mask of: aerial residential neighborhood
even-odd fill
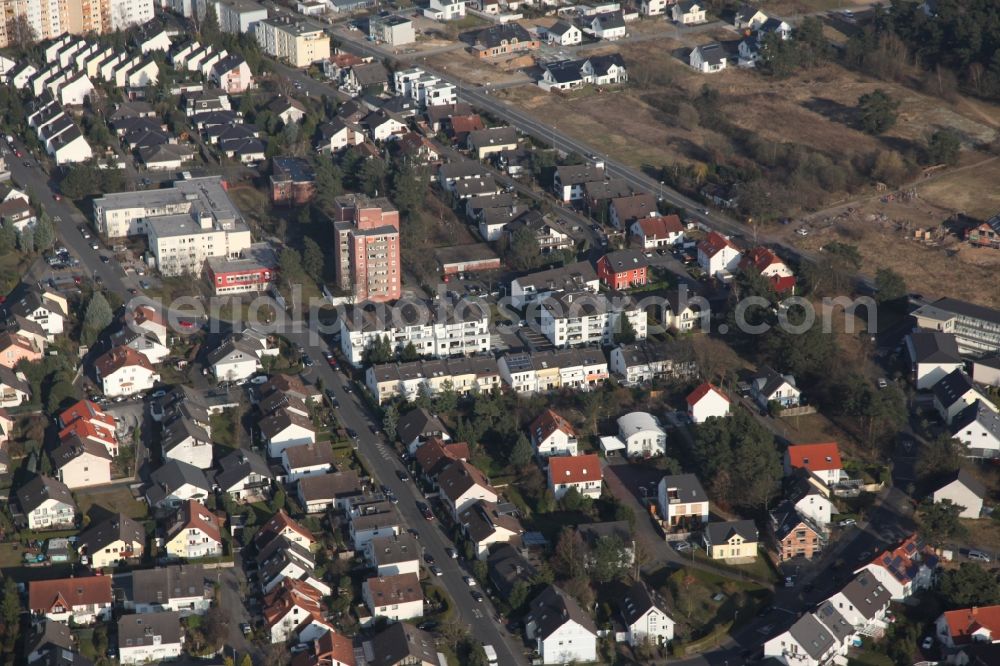
[[[5,664],[273,666],[824,665],[1000,664],[1000,214],[1000,77],[995,3],[988,0],[615,2],[276,0],[0,1],[0,493],[0,579],[3,587],[0,656]]]

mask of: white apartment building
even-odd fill
[[[123,30],[131,26],[144,24],[154,18],[154,0],[106,0],[109,9],[108,14],[110,18],[110,31]]]
[[[401,351],[411,343],[419,355],[439,358],[488,352],[490,348],[489,313],[479,304],[468,302],[456,304],[444,301],[401,301],[392,308],[381,308],[377,305],[366,308],[350,306],[339,320],[341,349],[346,359],[354,365],[360,365],[367,349],[379,340],[387,337],[393,350]]]
[[[614,334],[621,329],[621,317],[626,317],[634,330],[637,341],[647,337],[647,315],[631,301],[621,310],[614,309],[607,296],[585,291],[551,293],[540,302],[539,320],[541,333],[558,347],[594,344],[610,345],[614,340]]]
[[[238,258],[251,244],[251,234],[241,215],[224,190],[218,176],[175,181],[173,189],[151,190],[111,194],[94,201],[94,209],[98,230],[109,239],[146,234],[160,272],[164,275],[200,274],[206,259],[210,257]]]
[[[252,32],[256,23],[267,19],[268,15],[267,9],[253,0],[220,0],[214,4],[220,28],[223,32],[240,34]]]

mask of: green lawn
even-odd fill
[[[772,567],[768,558],[763,553],[759,553],[757,558],[754,562],[747,564],[729,564],[721,560],[711,560],[703,550],[697,549],[694,556],[695,560],[723,570],[727,570],[735,572],[740,572],[748,576],[775,583],[779,580],[778,572]]]
[[[231,449],[237,448],[238,444],[236,433],[238,409],[228,409],[218,413],[214,414],[210,416],[210,424],[213,443]]]

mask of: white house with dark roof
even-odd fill
[[[704,4],[694,1],[687,1],[674,4],[672,8],[672,20],[676,23],[683,25],[694,25],[706,22],[706,12]]]
[[[619,603],[619,613],[626,631],[625,640],[634,648],[649,642],[655,645],[662,645],[674,639],[675,622],[668,613],[666,604],[655,592],[651,592],[644,582],[640,580],[632,584],[626,591]]]
[[[962,442],[966,448],[964,453],[968,457],[973,458],[992,459],[1000,457],[1000,414],[990,408],[979,399],[957,414],[952,422],[950,430],[952,437]]]
[[[456,519],[466,509],[477,501],[497,502],[498,494],[484,474],[471,464],[462,460],[451,462],[439,475],[437,480],[442,500]]]
[[[137,560],[141,558],[145,550],[146,535],[145,528],[136,521],[121,513],[116,513],[92,525],[80,535],[78,551],[88,557],[90,566],[96,569],[115,566],[125,560]]]
[[[285,449],[294,446],[315,443],[316,437],[315,428],[311,420],[288,409],[280,409],[260,420],[258,427],[267,445],[268,456],[273,457],[279,457]]]
[[[930,389],[939,381],[951,373],[965,367],[959,354],[957,340],[954,335],[935,331],[922,331],[918,330],[908,335],[905,342],[917,390]]]
[[[173,460],[166,462],[159,468],[152,472],[150,479],[152,484],[146,491],[146,499],[152,509],[163,511],[169,511],[182,505],[186,500],[193,499],[203,503],[212,491],[212,487],[202,470],[187,463]]]
[[[252,450],[236,449],[221,459],[212,477],[213,484],[218,491],[228,494],[236,502],[263,501],[270,498],[273,476],[267,464],[261,456]]]
[[[977,519],[982,515],[983,501],[986,495],[986,488],[983,483],[973,476],[968,470],[963,468],[957,472],[954,478],[933,492],[932,497],[934,503],[949,502],[953,505],[963,508],[958,517],[973,519]]]
[[[887,610],[892,600],[889,592],[870,571],[865,570],[858,574],[839,591],[827,600],[855,631],[861,633],[881,624],[885,628],[883,621]]]
[[[708,44],[699,45],[692,49],[689,55],[689,65],[698,72],[705,73],[713,73],[722,71],[726,69],[728,62],[728,55],[724,47],[716,41]]]
[[[533,421],[529,427],[530,438],[536,454],[541,458],[557,455],[572,456],[577,454],[577,436],[572,426],[567,420],[552,409],[546,409]]]
[[[421,444],[431,438],[438,438],[446,442],[452,439],[445,427],[438,417],[422,407],[418,407],[400,417],[396,427],[397,436],[410,455],[414,455]]]
[[[578,27],[571,22],[559,20],[546,30],[546,37],[548,44],[556,46],[571,46],[580,44],[582,41],[582,33]]]
[[[314,444],[306,444],[289,447],[283,450],[281,454],[282,466],[286,473],[284,481],[290,483],[308,476],[324,474],[334,471],[334,464],[335,460],[332,447],[326,442],[321,442]]]
[[[681,474],[679,475],[666,475],[659,482],[657,492],[659,512],[659,518],[664,524],[665,529],[673,529],[679,527],[692,526],[697,528],[708,522],[710,509],[708,496],[695,474]]]
[[[751,380],[751,395],[762,409],[767,409],[772,401],[783,407],[794,407],[799,405],[801,393],[796,384],[795,379],[791,374],[782,375],[770,368],[766,368]]]
[[[591,617],[574,599],[554,585],[548,585],[529,603],[529,610],[524,619],[525,635],[532,642],[543,664],[587,663],[597,661],[597,629]]]
[[[16,495],[22,512],[26,519],[28,529],[47,529],[68,528],[73,526],[76,518],[77,506],[68,487],[63,483],[50,477],[36,476],[17,491]]]
[[[149,569],[138,569],[115,576],[115,588],[122,590],[124,609],[142,614],[177,611],[182,617],[193,614],[202,615],[210,608],[214,594],[213,585],[214,573],[210,574],[200,565],[179,564]]]
[[[477,558],[484,559],[489,555],[491,547],[495,544],[518,542],[525,529],[513,514],[501,510],[499,504],[483,501],[477,501],[463,511],[459,513],[457,521],[465,535],[472,543]]]
[[[973,383],[970,377],[961,369],[957,369],[935,383],[932,389],[934,406],[943,421],[950,425],[960,412],[979,400],[982,405],[994,412],[1000,411],[989,397]]]
[[[614,41],[624,38],[627,34],[627,30],[623,14],[619,11],[605,13],[599,14],[591,18],[588,25],[590,33],[599,39],[607,41]]]
[[[365,545],[364,550],[366,558],[370,565],[374,567],[378,576],[385,576],[405,574],[412,574],[419,575],[420,571],[421,547],[415,537],[407,532],[399,535],[376,537]]]

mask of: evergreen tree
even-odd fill
[[[48,249],[53,245],[55,237],[54,229],[51,221],[48,216],[43,214],[34,228],[34,245],[38,251],[44,251]]]
[[[885,91],[877,88],[874,92],[860,96],[858,106],[861,118],[861,125],[865,132],[872,134],[881,134],[889,130],[895,124],[897,117],[897,110],[899,106],[899,101],[893,98]]]
[[[31,254],[35,251],[35,245],[34,232],[31,227],[27,227],[21,231],[18,240],[19,249],[22,253]]]
[[[390,442],[395,440],[397,434],[396,430],[399,418],[399,414],[397,408],[391,404],[386,407],[383,416],[383,429]]]
[[[104,329],[111,324],[113,317],[112,308],[103,294],[98,291],[93,294],[86,308],[81,335],[81,343],[89,346],[93,344]]]
[[[304,241],[304,248],[302,256],[302,267],[306,273],[316,282],[322,282],[324,267],[324,254],[319,244],[310,237],[306,237]]]
[[[510,465],[516,469],[521,469],[530,464],[532,458],[533,452],[530,442],[525,434],[521,433],[510,453],[509,460]]]

